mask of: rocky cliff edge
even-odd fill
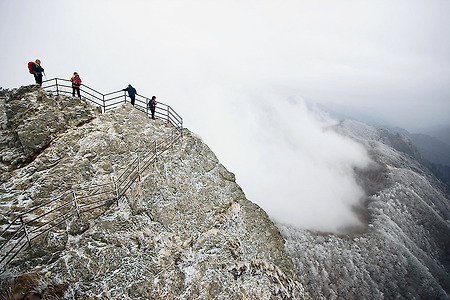
[[[22,251],[0,276],[1,299],[18,299],[30,289],[43,293],[46,299],[306,299],[307,295],[294,271],[292,261],[285,252],[284,241],[277,229],[262,209],[246,199],[233,174],[222,165],[212,151],[195,135],[184,128],[183,137],[157,160],[126,193],[125,197],[103,209],[72,218],[43,236],[29,248]],[[115,180],[138,155],[146,151],[160,138],[171,132],[172,126],[161,120],[151,120],[128,103],[101,115],[95,107],[76,98],[52,95],[33,85],[13,90],[0,102],[1,149],[0,224],[3,230],[13,217],[50,200],[70,190],[87,188]]]

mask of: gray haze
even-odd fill
[[[27,73],[26,62],[40,58],[48,78],[59,77],[70,78],[75,70],[79,73],[84,83],[104,93],[124,88],[130,83],[144,96],[156,95],[160,100],[169,104],[184,117],[186,127],[200,135],[229,170],[235,173],[248,198],[258,203],[275,219],[311,229],[330,230],[359,223],[351,213],[351,206],[359,202],[363,195],[353,179],[351,168],[368,164],[365,152],[357,145],[326,130],[334,121],[305,107],[305,102],[345,107],[367,112],[393,126],[400,126],[414,132],[426,127],[449,124],[450,100],[450,1],[210,1],[21,1],[0,2],[0,38],[2,42],[0,83],[1,87],[16,87],[33,82],[33,77]]]

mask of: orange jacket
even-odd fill
[[[76,75],[72,76],[73,77],[69,80],[72,82],[72,87],[80,87],[82,81],[81,80],[81,79],[77,73]],[[76,78],[78,77],[79,81],[78,84]]]

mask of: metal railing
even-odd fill
[[[125,102],[132,102],[126,91],[120,90],[105,94],[103,94],[87,86],[82,84],[80,88],[80,94],[81,98],[101,108],[102,112],[105,112],[111,109],[113,109]],[[70,80],[58,78],[55,78],[43,81],[42,88],[51,92],[55,95],[73,95],[72,84]],[[163,119],[171,123],[174,127],[182,129],[183,125],[183,119],[168,105],[158,101],[155,111],[155,118]],[[151,115],[148,105],[150,98],[138,94],[135,98],[135,107],[149,116]]]
[[[27,246],[31,248],[32,242],[51,230],[76,217],[80,219],[82,215],[102,208],[106,209],[121,199],[134,182],[139,181],[144,174],[160,155],[174,145],[182,135],[182,119],[168,106],[164,113],[165,119],[174,126],[171,132],[154,141],[147,151],[138,152],[137,156],[127,167],[116,180],[107,183],[86,188],[69,191],[55,198],[16,216],[0,235],[0,251],[5,254],[0,258],[0,271],[3,272],[8,264]],[[46,80],[46,84],[54,80],[54,84],[45,88],[55,91],[51,88],[56,88],[56,95],[67,93],[63,91],[66,86],[57,82],[61,79]],[[111,107],[111,99],[104,95],[102,99],[103,108]],[[93,92],[89,94],[99,93],[89,88]],[[83,94],[82,99],[88,99]],[[99,99],[97,94],[93,99]]]

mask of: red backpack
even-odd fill
[[[28,69],[30,74],[34,74],[32,67],[32,65],[35,63],[31,61],[31,62],[28,63]]]
[[[81,80],[79,76],[80,75],[75,75],[73,83],[74,81],[75,85],[80,86],[81,84]]]

